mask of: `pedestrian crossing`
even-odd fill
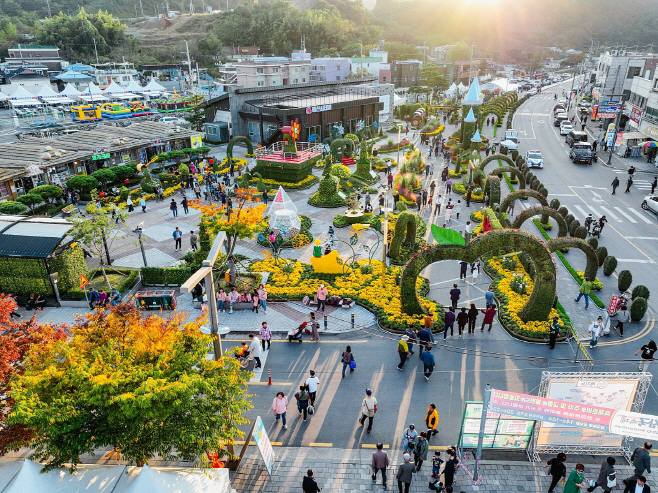
[[[583,223],[585,218],[591,213],[596,220],[604,215],[609,221],[613,221],[617,223],[622,223],[627,222],[633,224],[643,223],[646,224],[656,224],[655,219],[649,213],[630,207],[618,207],[583,204],[569,205],[563,204],[574,217],[578,219]],[[534,205],[525,202],[521,202],[522,206],[526,209]]]
[[[635,188],[639,190],[644,190],[651,191],[652,180],[640,179],[636,179],[634,175],[632,188]],[[614,173],[621,175],[626,175],[628,174],[626,170],[618,169],[614,169]],[[624,189],[622,188],[625,187],[625,179],[623,180],[620,179],[620,189]]]

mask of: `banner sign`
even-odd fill
[[[618,113],[621,109],[620,105],[616,104],[611,104],[607,105],[599,105],[598,108],[598,113]]]
[[[483,443],[483,448],[500,449],[508,449],[525,450],[529,444],[535,421],[531,420],[519,419],[493,412],[487,412]],[[462,422],[462,428],[460,436],[460,446],[464,448],[476,448],[478,443],[480,425],[483,406],[482,402],[466,402]]]
[[[274,454],[272,446],[260,416],[259,415],[256,419],[254,428],[253,437],[255,441],[266,468],[271,477],[274,458]]]
[[[637,413],[620,409],[614,409],[572,402],[492,389],[491,398],[488,411],[502,413],[524,419],[533,419],[539,421],[595,430],[618,435],[654,440],[658,439],[658,416]]]

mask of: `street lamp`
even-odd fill
[[[136,227],[136,229],[132,232],[137,234],[138,236],[138,240],[143,259],[144,265],[146,267],[148,267],[145,252],[143,245],[142,236],[143,230],[141,226],[143,222]]]

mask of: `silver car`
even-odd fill
[[[650,195],[646,196],[641,204],[642,209],[650,211],[654,213],[654,214],[658,214],[658,195]]]

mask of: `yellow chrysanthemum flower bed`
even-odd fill
[[[490,259],[487,264],[495,270],[500,277],[496,287],[497,294],[501,302],[500,307],[500,317],[507,325],[509,330],[528,337],[541,338],[547,338],[550,324],[554,316],[558,316],[558,321],[561,326],[565,326],[558,312],[555,308],[551,309],[548,319],[544,321],[535,321],[523,322],[519,316],[519,314],[527,302],[534,287],[534,283],[531,277],[527,273],[518,258],[514,257],[516,261],[516,266],[513,270],[507,269],[502,266],[502,259]],[[527,289],[525,294],[520,294],[511,289],[510,284],[515,274],[523,276],[523,280],[527,285]]]
[[[312,299],[320,285],[324,284],[329,292],[329,296],[335,295],[356,300],[371,308],[377,307],[381,324],[392,330],[403,330],[409,325],[417,322],[422,324],[425,316],[419,315],[409,316],[402,312],[400,288],[395,281],[401,273],[401,267],[388,267],[382,281],[382,262],[377,260],[370,261],[373,267],[372,273],[363,274],[360,269],[352,269],[348,274],[335,276],[315,274],[311,266],[297,261],[271,258],[252,264],[251,269],[256,272],[271,272],[266,287],[270,295],[286,298],[302,298],[307,295]],[[443,309],[434,302],[425,298],[420,298],[435,322],[443,319]],[[421,288],[424,282],[422,277],[417,278],[417,290]],[[359,265],[368,264],[368,260],[360,260]]]

